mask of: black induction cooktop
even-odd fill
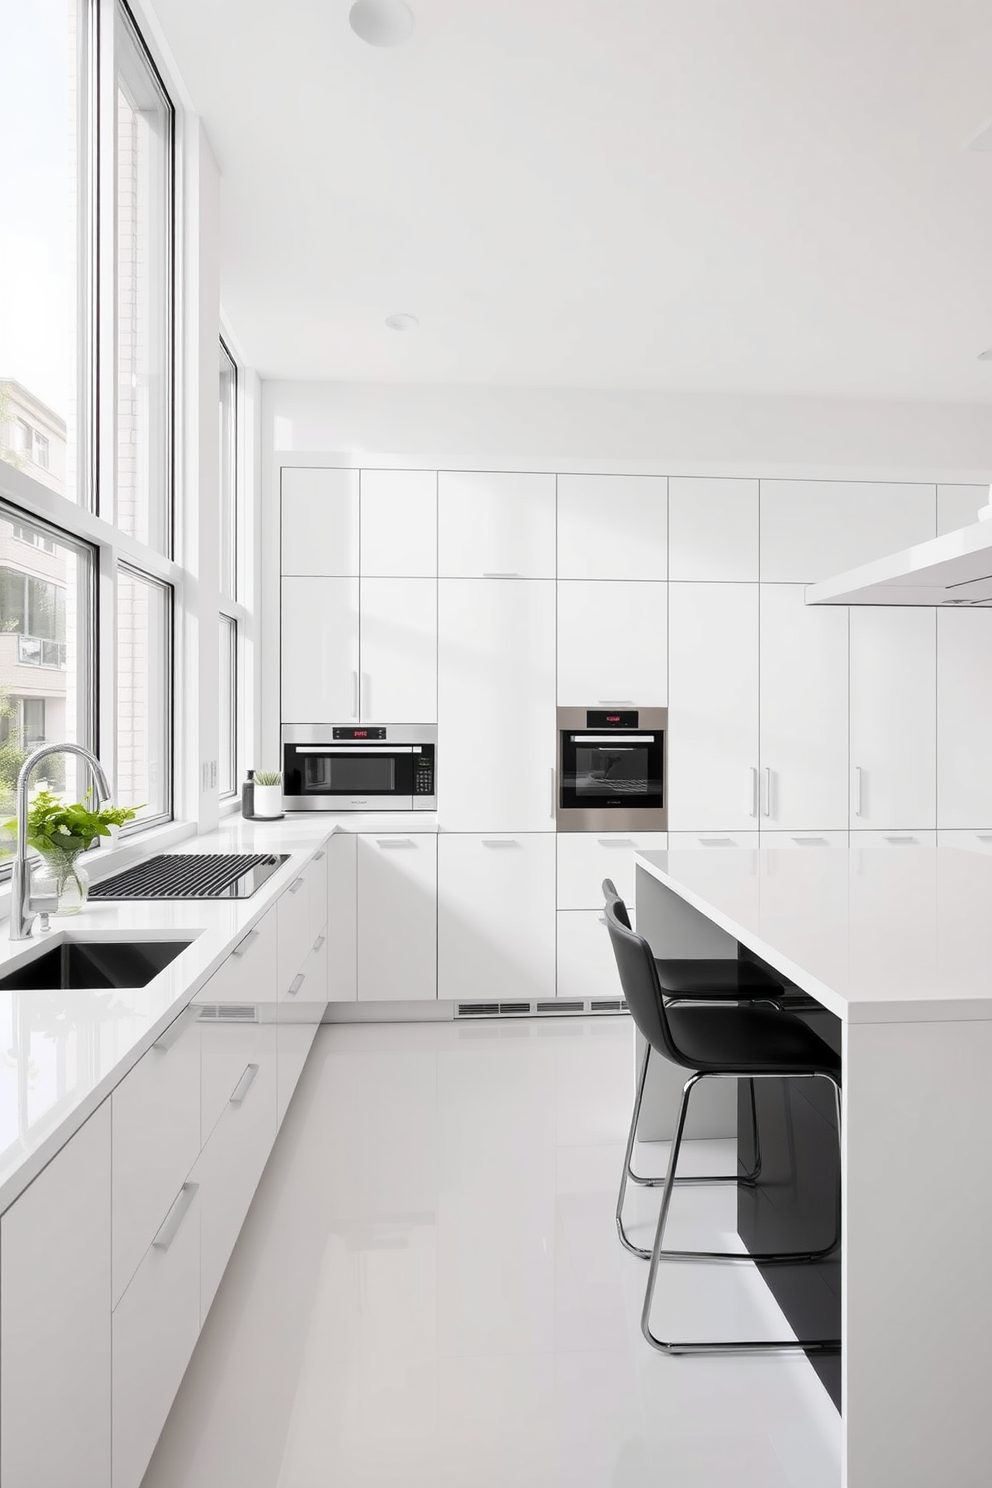
[[[245,899],[251,897],[272,874],[287,860],[288,854],[160,854],[91,886],[88,896],[90,900],[166,900]]]

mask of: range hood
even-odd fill
[[[806,604],[992,607],[992,520],[983,520],[806,587]]]

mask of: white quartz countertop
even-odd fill
[[[992,857],[951,848],[890,847],[856,848],[669,850],[637,853],[635,863],[843,1019],[851,1023],[992,1020]]]
[[[437,832],[436,819],[429,813],[362,816],[327,813],[299,813],[268,823],[229,816],[217,831],[179,841],[167,851],[179,853],[252,852],[289,853],[289,859],[250,899],[217,901],[93,901],[76,917],[52,920],[52,931],[17,942],[9,941],[7,921],[0,924],[0,976],[41,951],[66,940],[131,939],[191,939],[191,944],[145,987],[107,990],[0,991],[0,1213],[7,1207],[96,1108],[220,966],[232,948],[263,915],[333,831],[400,833]],[[102,862],[99,849],[84,860],[94,881],[117,868]]]

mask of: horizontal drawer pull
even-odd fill
[[[325,941],[326,937],[324,934],[321,934],[314,944],[313,949],[314,952],[319,951]]]
[[[195,1198],[199,1185],[193,1182],[187,1182],[183,1186],[152,1242],[153,1248],[166,1252],[175,1238]]]
[[[163,1053],[168,1052],[178,1041],[190,1020],[188,1009],[184,1010],[152,1045],[153,1049]]]
[[[417,845],[412,838],[404,838],[402,839],[376,839],[376,845],[382,848],[389,849],[398,849],[415,847]]]
[[[793,836],[791,840],[795,843],[801,845],[829,845],[827,838],[820,836]]]
[[[303,876],[299,876],[289,887],[288,892],[293,894],[298,893],[299,889],[303,887],[305,880]]]
[[[515,839],[487,839],[483,838],[481,841],[483,846],[489,848],[515,848],[520,846],[519,842]]]
[[[482,576],[486,578],[516,578],[520,577],[519,571],[483,571]]]
[[[257,1063],[249,1063],[228,1100],[233,1104],[240,1104],[246,1097],[257,1075],[259,1068]]]
[[[252,929],[232,951],[232,955],[239,958],[245,955],[255,941],[260,938],[260,931],[257,929]]]
[[[885,835],[884,840],[893,845],[914,845],[918,842],[914,836],[906,835]]]
[[[597,838],[598,844],[604,847],[635,847],[633,839],[626,838],[614,839],[609,839]]]
[[[314,861],[321,861],[325,856],[325,850],[319,850],[314,856]]]
[[[992,834],[984,834],[980,833],[976,834],[979,841],[986,842],[992,842]]]
[[[287,995],[292,996],[296,996],[302,987],[305,981],[305,975],[301,973],[296,976],[287,990]]]

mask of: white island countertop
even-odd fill
[[[847,1023],[992,1019],[992,856],[950,848],[905,847],[675,850],[637,853],[636,864],[753,952],[769,962]]]

